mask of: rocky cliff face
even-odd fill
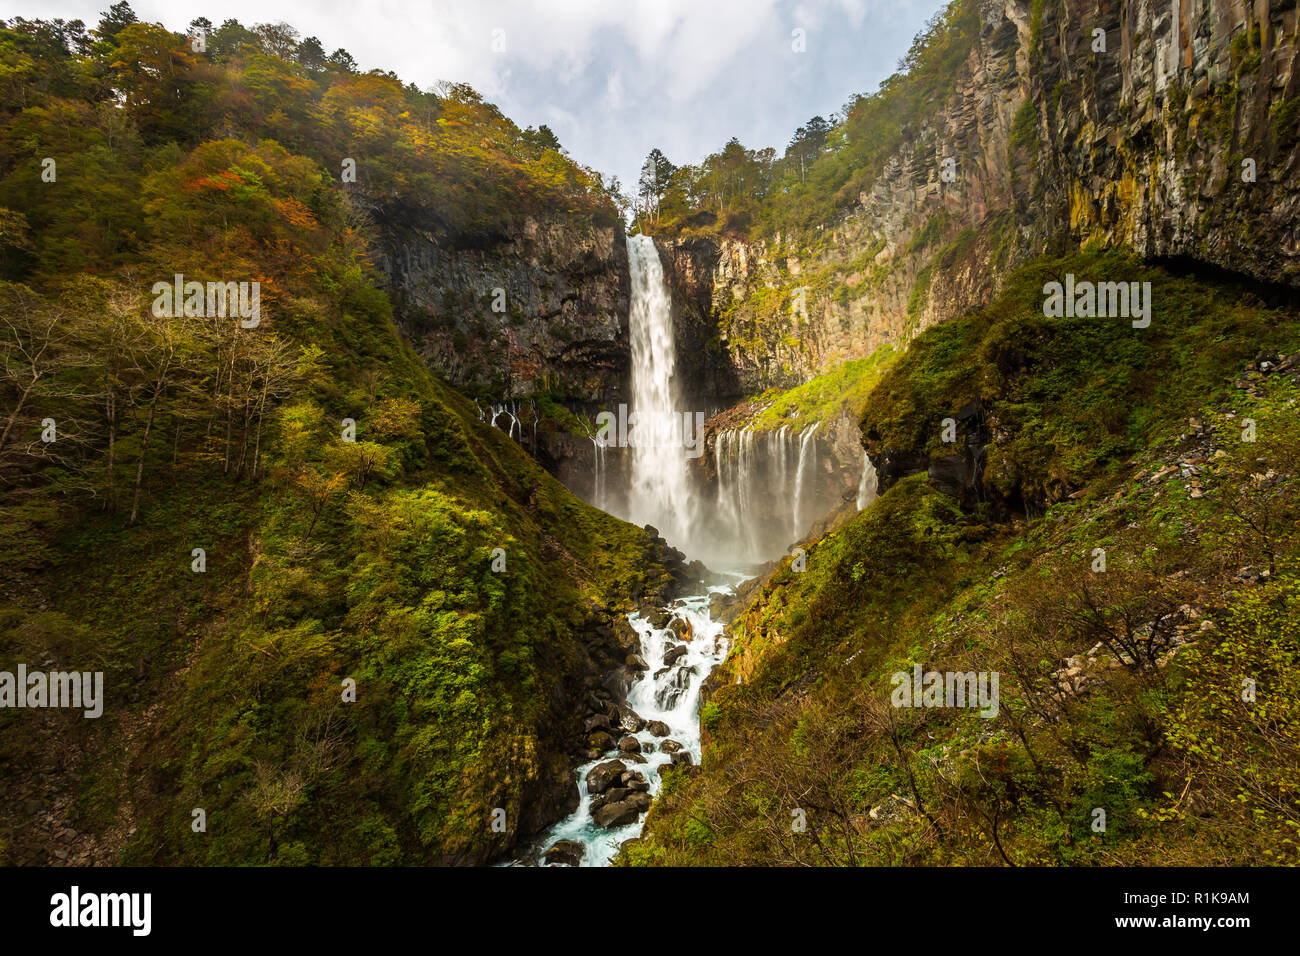
[[[1089,242],[1129,246],[1148,258],[1188,258],[1270,282],[1300,287],[1300,78],[1297,74],[1297,8],[1268,0],[1039,0],[981,0],[981,33],[954,79],[953,91],[939,110],[917,121],[851,210],[809,235],[779,235],[757,243],[731,239],[678,241],[667,257],[685,299],[710,318],[731,361],[728,371],[745,394],[798,382],[985,303],[998,291],[999,275],[1021,260]]]
[[[557,392],[578,401],[613,403],[624,400],[629,356],[627,322],[629,287],[626,249],[621,225],[557,214],[546,219],[524,218],[509,234],[471,237],[446,236],[429,227],[429,211],[373,204],[371,209],[381,236],[380,266],[387,277],[399,324],[431,367],[463,391],[491,402]]]

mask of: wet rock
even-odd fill
[[[647,783],[645,776],[641,771],[633,769],[625,772],[620,778],[620,783],[632,790],[641,789],[638,785]]]
[[[681,750],[672,754],[671,761],[674,766],[681,764],[689,765],[693,764],[693,759],[689,751]]]
[[[612,787],[604,794],[605,802],[610,803],[620,802],[627,798],[628,794],[633,791],[626,787]]]
[[[603,731],[598,731],[588,736],[587,741],[589,748],[597,751],[603,753],[615,748],[616,743],[614,738],[610,734]]]
[[[641,749],[643,753],[653,753],[656,749],[656,745],[654,741],[648,741],[641,744]]]
[[[646,615],[651,626],[657,630],[661,630],[669,626],[671,619],[670,612],[662,608],[658,608]]]
[[[671,731],[669,727],[665,722],[657,720],[652,720],[647,723],[646,728],[650,733],[657,737],[666,737]]]
[[[602,806],[593,813],[593,818],[598,825],[607,829],[622,826],[636,822],[643,809],[629,801],[620,801]]]
[[[630,763],[644,764],[648,762],[646,757],[639,753],[625,752],[620,755],[620,759]]]
[[[661,743],[660,748],[661,752],[668,754],[673,754],[683,750],[683,745],[672,739],[666,739]]]
[[[629,734],[639,732],[645,725],[645,721],[628,704],[618,704],[617,709],[617,727]]]
[[[688,653],[688,648],[684,645],[676,645],[664,651],[663,664],[666,666],[671,666],[683,657]]]
[[[655,696],[656,704],[665,710],[672,709],[689,688],[691,680],[697,670],[692,666],[680,666],[668,679],[656,687]]]
[[[588,718],[584,725],[584,732],[589,734],[598,730],[610,730],[610,720],[604,713],[598,713],[593,716]]]
[[[618,749],[625,753],[640,753],[642,749],[640,742],[634,737],[628,736],[621,739],[618,743]]]
[[[628,796],[624,802],[635,807],[641,812],[649,809],[653,801],[649,794],[645,792],[633,792]]]
[[[621,760],[615,759],[598,764],[589,771],[586,778],[588,792],[592,794],[602,793],[615,783],[628,768]]]
[[[582,843],[572,840],[559,840],[545,852],[545,863],[553,865],[579,866],[585,854],[585,847]]]

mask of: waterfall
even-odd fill
[[[736,505],[733,474],[734,468],[732,457],[734,445],[734,434],[728,431],[715,434],[715,466],[717,477],[717,512],[721,519],[721,531],[726,532],[739,526],[740,516]]]
[[[753,488],[753,431],[752,426],[742,429],[738,437],[739,450],[737,483],[738,491],[738,522],[743,535],[746,552],[752,554],[754,550],[753,529],[755,514]]]
[[[679,398],[674,378],[675,352],[670,297],[657,250],[650,236],[630,236],[627,240],[631,286],[629,321],[631,336],[631,382],[633,423],[631,488],[628,508],[631,521],[655,526],[668,541],[682,547],[693,537],[694,517],[687,471],[687,460],[681,440]]]
[[[864,451],[863,458],[863,469],[858,489],[856,503],[857,509],[861,510],[874,502],[878,495],[878,480],[876,470],[868,455]]]
[[[816,447],[812,440],[819,426],[815,424],[805,428],[801,435],[793,502],[791,536],[796,539],[806,532],[803,513],[803,503],[805,475],[810,463],[815,467],[816,459]]]
[[[603,440],[593,437],[594,459],[593,506],[607,511],[607,475],[606,446]]]

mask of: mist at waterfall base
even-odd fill
[[[687,408],[679,384],[670,290],[652,237],[631,235],[627,241],[631,290],[629,317],[631,372],[631,409],[635,422],[635,439],[625,447],[611,447],[604,434],[592,434],[594,465],[586,497],[590,503],[638,525],[652,525],[672,545],[716,570],[750,567],[781,557],[807,533],[812,523],[838,503],[843,490],[828,483],[820,425],[810,425],[796,431],[789,426],[759,432],[750,427],[717,430],[710,435],[710,448],[690,447],[689,421],[703,410]],[[862,478],[871,487],[858,490],[859,508],[874,492],[874,472],[864,455]],[[613,487],[610,477],[614,456],[628,457],[614,473],[625,476],[622,488]],[[712,465],[712,484],[708,479],[707,465]]]
[[[653,239],[636,235],[627,239],[632,292],[630,308],[632,412],[636,413],[637,441],[614,449],[593,434],[595,464],[589,501],[639,525],[653,525],[669,543],[734,583],[709,585],[704,593],[672,601],[666,626],[658,628],[639,612],[628,615],[647,666],[627,689],[626,702],[643,726],[621,731],[637,739],[641,755],[610,751],[577,767],[578,808],[535,840],[517,862],[537,864],[557,841],[574,841],[582,846],[581,866],[606,866],[624,842],[640,836],[644,818],[605,828],[593,818],[587,775],[600,764],[617,758],[642,775],[652,798],[662,787],[661,769],[673,760],[663,749],[664,741],[676,741],[697,765],[702,758],[699,719],[701,689],[711,670],[727,656],[723,622],[712,620],[709,598],[751,575],[756,564],[782,555],[807,532],[810,524],[841,499],[814,488],[822,472],[815,425],[756,432],[750,427],[715,432],[712,453],[716,484],[711,490],[701,479],[699,448],[687,448],[681,431],[687,427],[675,374],[676,358],[670,294]],[[624,496],[613,495],[608,482],[608,456],[617,452],[631,455],[631,473]],[[875,472],[865,454],[856,498],[859,509],[875,498]],[[657,721],[667,725],[668,735],[658,737],[649,726]],[[688,625],[682,636],[671,627],[674,620]]]

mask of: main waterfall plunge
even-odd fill
[[[631,521],[655,526],[668,541],[679,547],[695,540],[697,525],[697,504],[691,492],[682,432],[677,426],[683,421],[680,395],[675,378],[676,355],[671,312],[671,300],[656,247],[649,236],[631,236],[627,242],[631,288],[629,319],[630,332],[632,412],[635,416],[636,441],[632,449],[632,472],[628,505]]]
[[[750,426],[715,430],[710,459],[702,442],[703,413],[684,408],[678,378],[670,292],[653,239],[637,235],[627,239],[632,292],[630,310],[632,408],[617,424],[593,435],[594,465],[587,497],[594,504],[638,524],[654,526],[669,543],[737,582],[750,575],[755,564],[783,555],[825,511],[854,499],[860,509],[875,498],[875,471],[864,454],[856,487],[845,487],[819,444],[820,425],[757,432]],[[710,671],[727,656],[722,623],[711,619],[710,596],[732,588],[714,585],[705,593],[680,599],[649,618],[638,612],[628,615],[640,643],[639,673],[622,700],[592,701],[586,722],[589,740],[607,731],[606,751],[593,747],[577,771],[577,809],[534,842],[519,861],[605,866],[622,843],[641,834],[642,815],[662,786],[662,770],[671,764],[698,764],[702,756],[699,727],[700,690]],[[613,455],[628,455],[623,493],[610,486],[610,463]],[[519,415],[508,409],[512,430]]]

